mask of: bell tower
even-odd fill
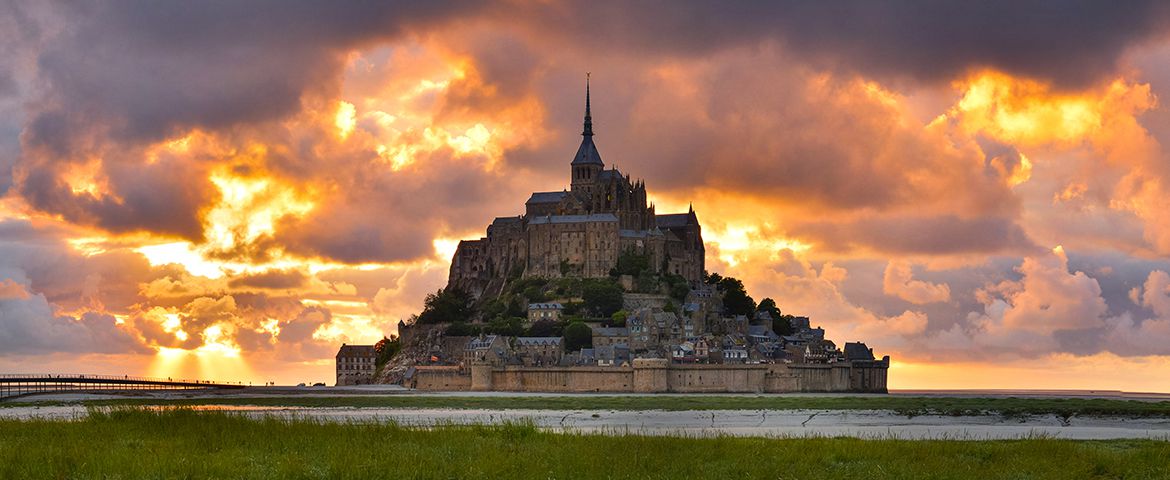
[[[592,194],[600,174],[603,170],[604,166],[593,140],[593,133],[591,113],[589,76],[587,72],[586,97],[586,104],[584,120],[583,138],[580,146],[571,164],[571,191],[581,193]]]

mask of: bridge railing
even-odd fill
[[[8,373],[0,375],[0,381],[7,379],[28,379],[53,381],[54,380],[92,380],[96,381],[107,380],[125,382],[174,383],[220,385],[246,385],[243,381],[232,382],[192,379],[183,379],[167,377],[150,377],[123,375],[81,374],[49,374],[41,373],[31,374]]]

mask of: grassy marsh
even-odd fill
[[[1073,441],[1041,438],[1005,441],[806,439],[641,437],[543,432],[530,425],[478,426],[449,426],[430,429],[407,428],[391,424],[329,424],[309,420],[251,419],[239,414],[171,409],[150,411],[129,407],[93,408],[86,418],[75,421],[0,421],[0,478],[645,478],[876,478],[1037,478],[1170,478],[1170,442],[1145,440],[1105,441]]]
[[[295,396],[156,399],[128,399],[87,401],[86,405],[108,406],[119,405],[170,405],[174,406],[219,405],[231,406],[242,405],[265,406],[421,408],[490,409],[615,410],[789,410],[804,409],[827,410],[889,410],[905,416],[931,415],[993,415],[1012,416],[1053,414],[1064,417],[1087,416],[1170,417],[1170,401],[1152,401],[1070,398],[999,398],[872,396],[733,396],[721,395],[622,396],[618,395],[560,396],[442,396],[410,395],[350,395],[346,396]],[[62,402],[46,402],[42,404],[58,404]],[[11,406],[17,403],[1,404]]]

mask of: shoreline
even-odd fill
[[[908,416],[887,410],[720,410],[694,411],[643,410],[638,411],[574,409],[570,410],[338,407],[193,405],[181,406],[152,405],[135,407],[96,407],[116,410],[123,408],[149,410],[179,408],[240,414],[254,419],[273,418],[337,424],[394,424],[410,428],[431,428],[447,426],[530,424],[542,430],[555,433],[703,437],[735,436],[742,437],[793,438],[846,437],[864,439],[941,440],[1007,440],[1037,438],[1080,440],[1149,439],[1170,441],[1170,418],[1074,416],[1066,418],[1056,414],[1011,416],[955,416],[931,414]],[[0,409],[0,420],[20,420],[76,421],[88,418],[91,406],[77,405],[30,406]]]

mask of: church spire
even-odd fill
[[[590,103],[590,94],[589,81],[590,73],[587,72],[586,105],[584,121],[584,130],[582,134],[584,136],[593,136]]]

